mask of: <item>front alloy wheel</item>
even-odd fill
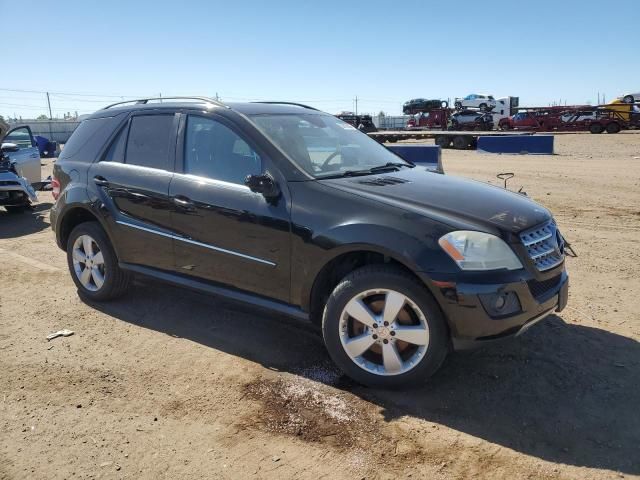
[[[327,301],[322,320],[323,337],[329,354],[335,363],[349,376],[361,384],[374,387],[392,388],[404,385],[421,383],[438,369],[447,355],[449,346],[447,327],[439,307],[431,294],[417,277],[395,266],[385,264],[364,266],[348,274],[335,288]]]
[[[396,375],[408,372],[416,366],[425,354],[429,343],[429,329],[424,315],[418,306],[402,293],[387,289],[377,289],[363,292],[352,298],[344,308],[340,321],[340,340],[345,351],[354,363],[367,372],[378,375]]]

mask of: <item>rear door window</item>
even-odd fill
[[[131,120],[128,138],[126,145],[126,154],[125,163],[135,165],[165,170],[173,170],[172,166],[169,164],[170,154],[170,145],[174,137],[173,133],[174,125],[174,114],[163,114],[161,115],[144,115],[134,116]]]

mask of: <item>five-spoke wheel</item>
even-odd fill
[[[327,303],[323,317],[323,335],[329,354],[339,367],[358,382],[371,386],[386,388],[420,382],[436,371],[443,361],[448,351],[446,328],[441,312],[430,293],[418,279],[396,267],[385,265],[371,265],[357,269],[349,274],[336,286]]]
[[[98,222],[86,222],[78,225],[71,232],[67,240],[67,257],[69,269],[80,294],[90,299],[101,301],[116,298],[125,292],[129,283],[129,275],[119,268],[117,257],[106,234]]]
[[[76,238],[73,246],[72,255],[74,271],[81,284],[87,289],[91,291],[97,291],[103,286],[105,279],[105,267],[103,254],[93,238],[88,235],[81,235]]]
[[[415,367],[426,352],[429,341],[429,330],[424,314],[416,304],[403,294],[396,291],[385,289],[377,289],[362,292],[353,297],[346,305],[340,319],[340,338],[345,351],[356,364],[368,372],[379,375],[397,375],[408,371]]]

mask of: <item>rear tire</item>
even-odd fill
[[[614,122],[607,124],[606,130],[608,134],[615,134],[620,132],[621,128],[619,124],[615,122]]]
[[[453,147],[456,149],[462,150],[463,149],[467,149],[469,145],[469,141],[467,137],[462,135],[458,135],[453,138]]]
[[[67,243],[67,262],[73,280],[76,285],[80,296],[95,301],[106,301],[114,299],[124,294],[130,283],[130,274],[120,269],[117,257],[107,236],[98,222],[85,222],[75,227],[70,234]]]
[[[442,148],[449,148],[451,144],[451,137],[450,137],[446,135],[439,135],[435,137],[435,144],[440,146]]]
[[[595,123],[590,125],[589,130],[592,134],[600,134],[604,131],[604,127],[600,124],[599,123]]]
[[[400,386],[421,383],[438,370],[449,351],[448,331],[442,314],[436,302],[426,288],[404,271],[387,265],[369,265],[351,272],[336,286],[325,307],[322,323],[324,341],[331,358],[349,377],[366,386],[380,388],[395,388]],[[375,320],[367,326],[359,320]]]

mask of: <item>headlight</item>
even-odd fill
[[[457,264],[463,270],[495,270],[500,269],[515,270],[523,268],[522,264],[508,245],[502,239],[490,234],[474,231],[456,231],[447,234],[440,238],[439,243],[443,249]]]

